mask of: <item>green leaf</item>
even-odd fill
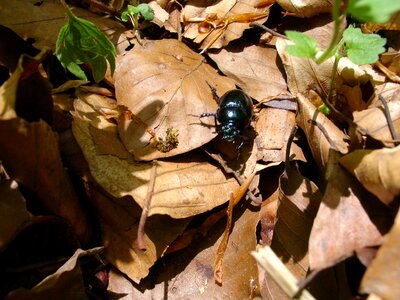
[[[146,3],[142,3],[137,6],[139,7],[137,7],[140,13],[146,21],[152,21],[154,18],[154,10]]]
[[[400,9],[400,0],[350,0],[348,5],[347,12],[353,15],[357,19],[363,22],[367,22],[382,23],[386,22],[390,19],[391,15]]]
[[[294,31],[285,31],[286,36],[293,42],[294,42],[294,45],[289,45],[286,47],[286,51],[291,55],[298,57],[307,57],[313,59],[314,59],[316,55],[319,50],[317,46],[317,44],[314,38],[303,33]]]
[[[345,43],[345,47],[346,53],[349,59],[356,64],[370,64],[375,63],[378,59],[380,54],[385,51],[384,45],[386,44],[386,39],[381,37],[376,34],[363,34],[359,28],[350,27],[345,30],[343,34],[343,38]]]
[[[129,19],[129,15],[128,11],[123,11],[121,14],[121,19],[123,22],[127,22]]]
[[[116,51],[114,46],[110,40],[92,23],[83,19],[76,17],[69,9],[68,14],[68,23],[63,26],[60,30],[56,44],[56,55],[63,67],[67,69],[80,79],[87,80],[85,74],[79,65],[86,63],[91,65],[94,79],[98,82],[104,78],[107,66],[106,61],[109,62],[112,75],[115,69],[115,61]]]
[[[136,15],[138,15],[140,11],[139,11],[138,7],[130,5],[128,5],[127,8],[128,13],[133,16]]]

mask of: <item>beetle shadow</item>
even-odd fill
[[[160,125],[162,120],[157,124],[155,124],[159,118],[160,113],[165,106],[164,102],[159,99],[155,99],[144,107],[137,113],[130,112],[125,119],[119,120],[118,129],[118,134],[121,140],[129,152],[134,156],[135,156],[133,149],[142,149],[146,148],[145,152],[151,153],[158,150],[150,144],[152,137],[149,131],[155,132]],[[125,106],[120,106],[122,111],[131,111]],[[123,122],[130,122],[125,129]],[[136,139],[132,142],[132,137]],[[148,135],[148,139],[144,138]]]

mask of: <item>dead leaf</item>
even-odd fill
[[[297,95],[297,93],[307,94],[309,90],[313,90],[322,96],[327,95],[331,79],[333,64],[333,59],[330,59],[318,65],[313,60],[305,58],[300,58],[289,55],[286,51],[286,46],[292,42],[281,38],[277,38],[276,47],[285,69],[287,77],[287,82],[289,90],[293,95]],[[340,88],[341,84],[341,78],[337,76],[336,88]]]
[[[348,137],[338,128],[324,115],[316,109],[314,105],[310,103],[309,99],[298,93],[298,112],[296,118],[297,124],[305,133],[313,156],[320,170],[325,170],[329,157],[333,153],[329,153],[332,148],[345,155],[348,151],[348,145],[347,143]]]
[[[185,249],[167,256],[155,265],[148,277],[141,282],[141,289],[128,289],[127,283],[116,283],[112,281],[115,277],[110,279],[110,291],[117,294],[128,293],[128,299],[162,299],[166,295],[172,299],[212,299],[216,298],[241,299],[248,298],[251,293],[251,289],[254,288],[253,295],[258,296],[258,289],[255,283],[257,276],[257,269],[256,264],[250,253],[256,246],[255,228],[258,221],[258,209],[246,201],[234,208],[234,224],[224,258],[224,278],[228,279],[220,286],[214,282],[213,273],[213,265],[217,248],[222,236],[222,228],[225,221],[221,221],[208,233],[207,238],[200,238]]]
[[[27,224],[31,219],[31,214],[27,211],[25,199],[20,193],[18,189],[18,185],[15,181],[2,179],[4,180],[0,180],[0,227],[0,250],[3,251],[8,244]]]
[[[391,221],[389,210],[378,200],[364,190],[355,179],[338,165],[333,165],[326,189],[312,229],[309,242],[310,260],[310,266],[313,270],[331,266],[346,258],[351,257],[356,251],[360,255],[365,248],[382,244],[382,237],[387,231],[390,226]],[[363,261],[362,256],[359,260]]]
[[[400,194],[400,188],[398,180],[400,177],[400,146],[390,149],[385,148],[376,150],[356,150],[341,158],[339,163],[343,166],[358,179],[365,188],[379,198],[385,205],[390,205],[395,198]]]
[[[159,215],[148,217],[145,228],[144,243],[146,251],[139,249],[135,244],[141,211],[140,207],[128,197],[117,199],[108,198],[97,191],[93,190],[92,204],[96,209],[100,224],[103,243],[105,246],[105,255],[108,261],[112,263],[116,268],[125,274],[132,280],[137,283],[149,274],[149,270],[158,259],[162,256],[169,245],[183,232],[190,220],[186,219],[175,220],[167,216]]]
[[[161,214],[167,214],[175,218],[183,218],[195,215],[209,210],[227,201],[229,192],[238,186],[235,180],[226,178],[224,174],[216,167],[208,163],[202,156],[194,153],[167,161],[158,161],[154,193],[148,215]],[[91,134],[90,127],[108,125],[101,128],[108,137],[108,143],[113,144],[120,143],[114,124],[109,122],[92,108],[80,100],[76,100],[75,105],[76,112],[74,113],[73,132],[89,164],[91,173],[98,183],[110,194],[118,198],[129,195],[142,207],[147,193],[147,184],[150,178],[152,162],[135,162],[109,154],[102,154],[98,152],[99,148]],[[102,132],[96,132],[97,137]]]
[[[362,30],[367,32],[372,33],[376,32],[380,30],[388,30],[399,31],[400,29],[400,13],[398,12],[392,15],[389,21],[385,23],[377,24],[372,23],[362,24]]]
[[[360,292],[370,294],[374,294],[378,296],[382,299],[393,300],[400,298],[400,290],[396,288],[399,278],[400,280],[399,266],[400,264],[398,252],[398,246],[400,242],[400,213],[397,213],[394,225],[384,239],[383,245],[379,249],[376,257],[368,268],[361,282]]]
[[[320,0],[300,0],[296,1],[292,0],[277,0],[277,2],[281,7],[292,15],[305,18],[314,16],[323,13],[327,13],[332,11],[332,4],[330,1]]]
[[[191,50],[181,42],[174,40],[163,40],[147,42],[144,48],[136,47],[120,60],[116,67],[115,78],[116,97],[119,105],[125,106],[137,117],[155,131],[157,137],[164,137],[167,129],[171,128],[179,131],[179,144],[177,148],[165,153],[159,152],[149,143],[151,136],[145,133],[143,128],[139,127],[133,122],[128,122],[120,125],[119,132],[122,141],[125,146],[134,156],[138,160],[149,160],[181,154],[197,148],[210,141],[215,135],[212,120],[209,124],[199,120],[199,114],[206,112],[216,112],[217,104],[212,95],[210,84],[216,87],[219,95],[235,87],[233,82],[225,77],[221,77],[217,72],[205,63],[204,58]]]
[[[295,124],[295,113],[285,110],[273,108],[265,108],[267,109],[262,109],[257,117],[256,130],[259,134],[256,139],[257,146],[260,153],[258,158],[266,162],[283,162],[286,158],[286,147],[292,129]],[[291,151],[290,155],[295,155],[296,160],[305,160],[303,152],[294,142],[291,146]]]
[[[64,170],[58,148],[58,142],[56,137],[49,126],[43,121],[32,123],[28,123],[20,119],[5,120],[0,121],[0,140],[5,141],[0,148],[0,157],[10,175],[37,197],[38,201],[45,207],[56,214],[63,217],[69,221],[82,241],[86,241],[89,237],[91,229],[84,214],[80,203]]]
[[[192,22],[185,26],[183,36],[190,39],[194,39],[194,43],[201,43],[200,49],[215,48],[220,48],[225,46],[231,41],[240,38],[245,30],[250,28],[250,22],[255,21],[261,23],[265,22],[269,12],[269,7],[256,8],[261,1],[259,0],[242,1],[238,0],[223,0],[211,5],[204,6],[199,4],[197,0],[190,0],[185,6],[182,12],[185,21],[204,19],[208,17],[213,16],[212,22],[215,22],[217,27],[223,25],[225,21],[227,26],[213,30],[210,23],[210,32],[202,33],[199,32],[199,24]]]
[[[277,53],[275,49],[252,45],[244,47],[239,47],[234,45],[230,45],[217,53],[213,52],[208,53],[211,59],[217,63],[219,69],[227,76],[235,81],[235,84],[245,91],[250,96],[258,101],[268,98],[276,97],[283,94],[287,93],[287,85],[282,73],[276,63],[277,57]]]
[[[78,261],[79,257],[90,256],[100,253],[102,251],[102,247],[94,248],[88,250],[77,249],[75,253],[62,267],[57,270],[57,272],[47,277],[42,281],[30,290],[29,289],[21,288],[10,293],[6,298],[7,300],[28,299],[34,300],[45,299],[90,299],[86,294],[81,271]]]

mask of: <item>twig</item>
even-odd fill
[[[144,229],[146,221],[148,216],[148,212],[151,205],[151,202],[154,190],[156,175],[157,162],[158,161],[154,160],[151,172],[150,179],[147,192],[142,211],[138,227],[137,236],[135,243],[136,247],[141,250],[145,251],[146,249],[144,241]]]
[[[326,129],[318,122],[314,120],[309,120],[309,124],[310,123],[313,125],[317,126],[317,127],[322,133],[325,137],[329,143],[332,149],[339,152],[339,150],[336,145],[335,143],[330,137]]]
[[[385,99],[382,95],[377,96],[382,103],[384,107],[384,113],[387,120],[388,125],[393,139],[395,140],[399,140],[399,136],[396,131],[394,127],[392,118],[391,117],[389,108],[387,103]],[[395,145],[398,145],[398,142],[394,142]]]
[[[249,25],[253,27],[257,27],[261,28],[267,32],[275,36],[280,37],[285,39],[289,39],[284,35],[279,33],[269,28],[264,25],[255,22],[249,23],[251,24]]]

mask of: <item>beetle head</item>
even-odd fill
[[[222,125],[220,129],[223,135],[223,139],[224,139],[231,142],[235,140],[236,137],[240,134],[240,130],[237,127],[235,123],[231,122],[228,123],[223,125]]]

